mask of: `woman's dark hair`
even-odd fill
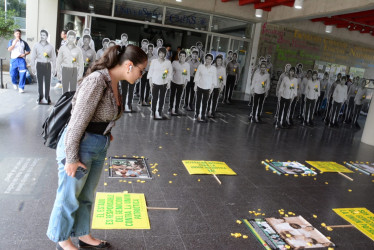
[[[295,74],[296,70],[295,67],[291,67],[289,71],[293,71]]]
[[[317,75],[318,77],[318,75],[317,71],[313,71],[312,74],[313,75]]]
[[[144,63],[147,59],[147,55],[140,47],[132,45],[128,45],[127,47],[123,46],[116,45],[107,49],[106,49],[103,55],[99,60],[95,61],[93,65],[88,69],[85,76],[87,76],[93,72],[107,68],[109,70],[113,68],[117,65],[120,65],[127,60],[131,61],[135,66]]]

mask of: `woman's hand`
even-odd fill
[[[87,169],[87,168],[84,164],[79,161],[75,163],[66,164],[64,168],[66,173],[67,173],[68,176],[75,177],[76,172],[78,167],[83,167],[81,168]]]

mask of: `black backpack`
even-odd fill
[[[60,97],[42,126],[43,130],[42,132],[42,136],[44,140],[44,145],[55,150],[59,140],[63,131],[63,128],[67,125],[69,121],[71,116],[72,104],[72,100],[76,91],[72,91],[70,92],[66,92]]]

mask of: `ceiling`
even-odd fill
[[[311,21],[316,22],[322,22],[326,25],[331,25],[337,28],[345,28],[351,31],[358,31],[361,33],[369,33],[374,36],[374,10],[369,10],[365,11],[333,16],[311,19]]]
[[[260,2],[262,1],[260,0],[239,0],[239,6],[241,6],[249,4],[254,4],[254,8],[257,9],[261,9],[265,11],[271,11],[272,7],[280,6],[284,6],[293,7],[294,5],[295,0],[268,0]],[[223,2],[228,2],[232,0],[230,0],[220,0]]]
[[[331,16],[321,17],[310,19],[313,22],[322,22],[326,25],[334,26],[337,28],[344,28],[350,31],[358,31],[361,33],[369,33],[374,36],[374,9],[357,12],[347,13]],[[272,7],[283,6],[293,7],[296,0],[221,0],[222,2],[237,1],[239,6],[253,4],[254,9],[261,9],[265,11],[271,11]],[[318,16],[317,12],[314,16]]]

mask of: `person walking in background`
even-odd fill
[[[21,30],[17,29],[14,32],[14,39],[10,40],[8,44],[8,49],[11,53],[10,68],[10,75],[12,80],[13,86],[15,90],[19,89],[19,93],[24,93],[24,89],[26,80],[26,73],[27,69],[25,57],[30,53],[30,48],[26,41],[22,40],[21,35]]]

